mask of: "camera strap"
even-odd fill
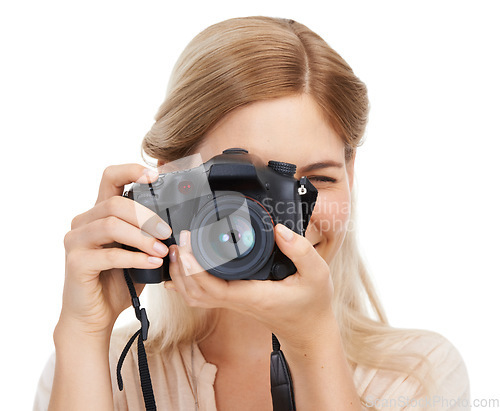
[[[293,386],[292,380],[288,365],[283,353],[280,348],[280,344],[276,336],[272,333],[272,339],[273,351],[271,354],[271,390],[273,405],[273,411],[296,411],[295,404]]]
[[[124,275],[132,300],[132,304],[137,318],[141,323],[141,328],[135,333],[134,333],[125,346],[120,356],[117,366],[117,378],[119,390],[123,392],[123,382],[121,371],[124,361],[134,341],[137,337],[138,363],[141,386],[146,411],[157,411],[144,343],[147,339],[149,327],[149,321],[146,314],[145,308],[141,308],[139,299],[128,270],[124,268]],[[289,368],[283,353],[280,348],[280,344],[276,336],[272,333],[272,341],[273,351],[271,355],[270,371],[272,402],[273,402],[273,411],[296,411],[295,405],[293,386]]]
[[[119,390],[123,391],[123,380],[121,374],[121,370],[126,356],[137,337],[138,363],[141,387],[143,394],[144,403],[147,411],[157,411],[147,359],[144,343],[147,339],[149,327],[149,321],[147,317],[145,309],[140,307],[140,302],[135,290],[132,280],[127,269],[124,269],[124,275],[132,300],[132,304],[134,308],[137,319],[141,322],[141,328],[129,339],[120,356],[117,366],[117,378]]]

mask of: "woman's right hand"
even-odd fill
[[[158,240],[170,237],[171,229],[157,214],[137,202],[122,196],[124,186],[133,182],[147,183],[155,181],[158,177],[157,173],[138,164],[125,164],[107,167],[103,174],[96,203],[93,208],[75,217],[72,222],[71,229],[63,239],[66,252],[66,270],[61,314],[55,333],[69,331],[73,334],[101,336],[108,340],[118,315],[131,304],[131,299],[123,274],[123,268],[135,268],[150,269],[160,267],[163,262],[162,258],[168,254],[168,248]],[[140,251],[129,251],[122,248],[122,243],[136,248]],[[135,285],[138,296],[145,285]]]

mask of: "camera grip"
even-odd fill
[[[171,280],[170,276],[167,273],[167,278],[163,279],[163,271],[162,267],[154,269],[145,269],[129,268],[128,270],[132,279],[136,283],[146,284],[153,283],[159,283],[165,280]],[[169,262],[164,260],[164,264]]]
[[[146,284],[153,283],[160,283],[163,281],[170,281],[171,279],[168,269],[169,259],[168,255],[163,258],[163,265],[159,267],[154,269],[150,269],[128,268],[128,271],[134,283]],[[122,244],[123,248],[129,251],[140,251],[139,249]]]

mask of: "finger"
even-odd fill
[[[177,275],[183,276],[182,280],[185,298],[189,305],[205,308],[211,308],[224,307],[225,298],[222,298],[224,291],[227,287],[227,282],[208,273],[198,262],[192,253],[191,244],[191,233],[186,230],[182,230],[179,237],[178,256],[178,266],[182,268],[177,271]]]
[[[146,233],[156,238],[163,239],[170,237],[172,231],[168,224],[163,220],[154,212],[141,204],[128,198],[118,196],[114,196],[97,204],[91,209],[86,212],[79,215],[74,218],[71,224],[72,229],[83,226],[97,220],[115,216],[135,226],[140,228]]]
[[[198,299],[198,293],[204,297],[205,301],[211,307],[222,307],[235,308],[252,300],[252,290],[259,294],[258,287],[263,285],[263,281],[249,281],[245,280],[237,281],[227,281],[208,273],[197,261],[192,251],[191,244],[191,232],[184,230],[180,232],[179,241],[179,259],[182,265],[185,278],[183,280],[187,295]]]
[[[103,271],[115,268],[131,268],[150,269],[160,267],[163,263],[163,259],[154,256],[150,256],[145,253],[130,251],[118,248],[108,248],[96,250],[78,250],[68,253],[66,261],[68,269],[78,273],[82,273],[86,274],[90,273],[96,275]]]
[[[169,247],[169,271],[170,277],[175,288],[180,294],[184,296],[185,294],[184,274],[182,272],[183,269],[178,261],[178,250],[177,246],[173,245]]]
[[[114,242],[134,247],[154,256],[165,257],[168,252],[168,247],[164,244],[154,238],[144,235],[140,229],[119,218],[114,216],[110,216],[103,219],[97,220],[79,228],[71,231],[65,236],[65,248],[68,250],[81,248],[98,248]]]
[[[185,275],[190,276],[196,274],[204,274],[209,275],[205,270],[198,262],[194,256],[192,251],[191,244],[191,232],[187,230],[181,230],[179,237],[179,245],[178,243],[179,259],[181,260]]]
[[[192,277],[185,274],[186,270],[179,256],[179,250],[177,246],[171,246],[172,250],[170,256],[170,263],[169,270],[173,285],[178,293],[182,296],[188,305],[192,306],[209,308],[213,308],[204,298],[206,293],[193,279]],[[172,287],[166,286],[170,288]]]
[[[328,273],[328,266],[324,259],[320,256],[309,241],[304,237],[294,232],[282,224],[277,224],[275,227],[275,241],[279,248],[286,256],[290,258],[296,267],[300,276],[307,277],[317,278],[318,270],[326,268]]]
[[[143,183],[149,183],[154,181],[158,178],[158,174],[155,170],[150,170],[139,164],[123,164],[121,165],[113,165],[108,167],[104,170],[100,185],[96,204],[114,196],[122,195],[124,186],[128,184],[136,182]]]

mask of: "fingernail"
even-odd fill
[[[180,256],[180,258],[182,262],[183,267],[187,269],[190,269],[191,267],[190,263],[187,261],[187,257],[185,256]]]
[[[183,230],[184,231],[181,231],[179,238],[179,245],[180,247],[184,247],[187,243],[187,235],[188,235],[187,231]]]
[[[146,169],[145,172],[146,175],[152,178],[157,178],[159,175],[157,171],[156,170]]]
[[[159,236],[164,237],[166,238],[170,237],[172,231],[170,227],[165,222],[161,221],[156,226],[156,231],[161,235]]]
[[[151,264],[155,265],[159,265],[163,263],[163,259],[161,258],[154,257],[150,256],[149,258],[148,256],[148,260]]]
[[[147,168],[143,170],[143,174],[142,175],[137,181],[139,183],[145,184],[150,183],[154,181],[158,178],[159,175],[157,171],[148,169]]]
[[[164,244],[160,242],[156,241],[153,247],[153,248],[155,251],[161,255],[166,255],[168,251],[168,247]]]
[[[173,249],[172,247],[172,251],[170,253],[170,261],[173,263],[177,262],[177,252],[174,247]]]
[[[293,239],[294,235],[294,234],[290,229],[285,226],[281,224],[276,225],[276,229],[282,238],[286,241],[290,241]]]

